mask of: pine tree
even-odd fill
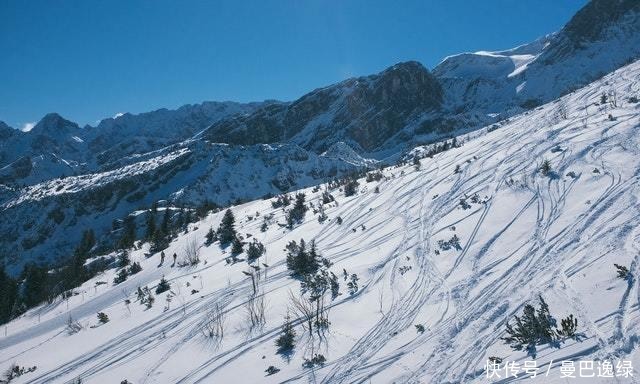
[[[334,201],[335,200],[333,196],[327,191],[324,191],[322,194],[322,204],[328,204]]]
[[[623,279],[628,279],[631,275],[629,269],[625,266],[619,265],[615,263],[614,262],[615,269],[616,267],[617,276],[618,278]]]
[[[160,227],[157,227],[152,237],[150,251],[153,253],[166,249],[168,246],[170,238],[169,237],[169,233],[162,231]]]
[[[304,274],[305,267],[305,263],[307,258],[306,245],[305,240],[301,238],[299,246],[295,241],[291,241],[287,246],[288,252],[286,259],[287,267],[292,273],[292,275],[297,276]]]
[[[0,324],[8,322],[12,317],[13,309],[18,297],[18,288],[17,281],[9,276],[5,271],[4,265],[0,264]]]
[[[346,197],[352,196],[356,194],[359,184],[356,179],[351,179],[345,184],[344,189],[344,193]]]
[[[522,316],[515,316],[515,325],[513,326],[507,322],[506,327],[507,336],[501,339],[515,350],[521,350],[526,349],[534,358],[536,353],[536,345],[547,343],[554,341],[556,334],[553,329],[554,321],[549,312],[548,304],[539,296],[540,307],[536,310],[534,306],[530,304],[525,305]]]
[[[23,271],[23,296],[24,304],[29,308],[33,307],[45,300],[47,292],[47,280],[48,276],[47,269],[33,264],[27,264]]]
[[[154,236],[156,232],[155,211],[151,210],[152,211],[147,212],[146,219],[146,225],[145,240],[149,241],[153,240]]]
[[[156,294],[160,294],[170,289],[170,284],[163,276],[157,286],[155,292]]]
[[[225,213],[223,217],[219,228],[218,229],[218,237],[222,245],[226,245],[232,242],[236,239],[237,235],[235,228],[235,218],[231,210],[229,208]]]
[[[123,250],[118,256],[118,266],[121,268],[123,268],[129,265],[131,261],[129,256],[129,252],[127,250]]]
[[[129,274],[126,268],[121,268],[113,281],[116,285],[121,283],[127,280]]]
[[[167,236],[169,235],[171,222],[170,213],[170,209],[167,207],[165,207],[164,210],[163,218],[160,227],[160,231],[162,235]]]
[[[287,213],[286,219],[287,221],[287,226],[291,229],[294,225],[303,221],[306,212],[308,208],[305,204],[306,197],[304,193],[297,193],[296,196],[294,205]]]
[[[540,168],[540,170],[544,176],[548,176],[551,171],[551,164],[549,160],[547,159],[545,159],[542,164]]]
[[[188,229],[188,225],[192,222],[192,214],[190,209],[187,209],[184,214],[184,226],[185,234]]]
[[[80,242],[76,248],[69,264],[65,270],[64,274],[63,285],[64,289],[66,290],[74,288],[80,285],[90,277],[89,273],[85,265],[85,263],[89,256],[92,249],[96,245],[96,240],[94,232],[91,228],[84,231]]]
[[[105,324],[109,322],[109,318],[107,314],[103,312],[98,312],[97,315],[98,321],[103,324]]]
[[[210,227],[205,237],[206,237],[206,240],[205,245],[208,246],[215,242],[217,239],[217,235],[215,231],[214,232],[213,227]]]
[[[556,330],[557,335],[563,337],[576,338],[576,332],[578,324],[577,318],[574,318],[572,313],[568,317],[561,320],[561,330]]]
[[[232,255],[237,255],[243,252],[243,244],[241,240],[237,237],[236,236],[232,242],[232,247],[231,251]]]
[[[185,210],[182,206],[178,212],[175,224],[175,232],[176,232],[182,229],[184,225],[184,216]]]
[[[129,274],[132,275],[139,273],[142,269],[141,265],[137,262],[133,262],[135,263],[132,263],[129,269]]]
[[[339,290],[340,288],[339,280],[337,276],[332,272],[330,274],[330,285],[332,300],[335,300],[340,294]]]
[[[321,258],[317,251],[315,240],[310,241],[310,249],[307,256],[305,264],[305,273],[311,274],[317,272],[320,266]]]
[[[287,355],[291,353],[295,347],[295,340],[296,334],[294,329],[291,323],[289,314],[287,314],[282,328],[280,336],[276,339],[277,353],[283,355]]]
[[[358,284],[359,279],[357,275],[356,273],[352,274],[351,273],[350,280],[347,284],[347,287],[350,295],[353,295],[358,292],[359,289]]]
[[[256,260],[266,252],[265,246],[261,243],[255,239],[249,244],[246,254],[247,252],[247,260],[248,262],[252,262]]]
[[[135,241],[136,236],[136,232],[135,219],[133,216],[128,216],[123,220],[122,233],[118,245],[119,249],[124,249],[132,247]]]
[[[302,240],[301,238],[299,246],[295,241],[290,242],[287,246],[288,253],[286,258],[287,268],[291,271],[293,276],[302,277],[309,274],[314,274],[320,267],[321,263],[325,260],[317,252],[315,241],[311,241],[309,251],[303,238]]]

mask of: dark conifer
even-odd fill
[[[218,229],[218,238],[223,245],[227,245],[235,240],[237,236],[235,228],[235,218],[231,210],[228,209],[225,213],[223,217],[219,228]]]

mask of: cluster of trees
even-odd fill
[[[507,336],[501,339],[515,350],[526,350],[531,356],[535,358],[537,345],[552,343],[559,341],[560,338],[573,338],[577,339],[581,336],[577,333],[578,320],[571,314],[566,318],[561,320],[561,328],[557,328],[556,320],[551,316],[548,305],[541,296],[538,296],[539,307],[537,308],[530,304],[525,305],[521,316],[515,316],[514,325],[507,322],[506,327]]]
[[[416,169],[420,169],[420,160],[426,158],[433,158],[433,156],[439,153],[455,148],[461,147],[463,143],[459,142],[455,136],[450,140],[444,140],[443,142],[434,144],[427,150],[419,154],[415,154],[408,159],[403,159],[397,162],[396,166],[401,166],[406,165],[409,159]]]
[[[143,240],[151,243],[150,251],[154,253],[166,249],[171,240],[181,231],[186,231],[189,224],[205,217],[210,212],[219,209],[217,205],[205,199],[204,202],[193,208],[180,207],[179,209],[174,209],[166,207],[160,211],[157,203],[153,203],[149,210],[146,213],[144,229],[143,235],[139,236],[136,226],[136,221],[135,216],[131,215],[124,218],[120,225],[116,220],[113,225],[114,230],[118,230],[120,234],[119,238],[116,242],[115,249],[125,249],[133,247],[136,240]]]
[[[17,278],[10,277],[4,267],[0,265],[0,323],[7,322],[23,313],[27,310],[43,302],[53,302],[55,298],[78,286],[104,269],[105,265],[96,262],[89,266],[85,265],[91,251],[97,242],[93,230],[85,230],[83,234],[81,240],[67,264],[57,268],[33,263],[27,264]]]
[[[295,202],[293,206],[286,214],[287,227],[292,229],[294,225],[301,223],[304,219],[306,212],[308,208],[305,204],[306,195],[303,193],[298,193],[295,197]]]
[[[359,183],[358,183],[357,179],[353,178],[355,179],[350,179],[344,186],[344,193],[346,197],[352,196],[356,194],[358,190]]]
[[[310,242],[309,247],[302,238],[299,243],[292,241],[287,245],[287,266],[292,276],[300,280],[301,293],[298,297],[291,294],[291,306],[297,318],[302,319],[302,325],[312,336],[315,332],[320,337],[329,326],[329,312],[326,304],[328,296],[332,301],[340,295],[340,285],[338,277],[330,270],[331,262],[319,254],[314,241]],[[295,337],[288,316],[277,344],[279,351],[285,351],[292,348],[290,342]]]
[[[289,195],[285,194],[283,195],[278,195],[271,203],[273,208],[275,209],[288,206],[291,202],[291,198]]]
[[[288,242],[287,249],[286,263],[289,270],[294,277],[302,278],[306,275],[313,274],[318,271],[323,262],[326,262],[326,259],[322,258],[317,252],[315,241],[312,240],[308,250],[305,240],[301,239],[299,244],[294,241]]]
[[[113,282],[117,285],[127,280],[128,276],[134,275],[142,271],[142,266],[137,262],[131,263],[128,252],[129,251],[125,250],[118,256],[119,262],[118,262],[120,269],[116,275]]]
[[[70,258],[62,265],[53,265],[30,263],[25,266],[20,274],[14,278],[7,273],[4,266],[0,265],[0,324],[5,323],[43,302],[51,303],[58,297],[73,295],[72,290],[101,272],[110,267],[110,262],[103,258],[87,262],[98,248],[97,239],[93,230],[89,229],[83,232],[81,239]],[[151,242],[151,251],[156,252],[166,248],[173,237],[190,223],[204,217],[210,212],[219,208],[215,204],[207,201],[192,209],[183,207],[176,211],[168,207],[161,211],[155,202],[146,214],[144,237],[139,237],[135,216],[129,215],[120,222],[114,221],[113,229],[119,233],[113,246],[101,244],[101,251],[121,250],[116,267],[121,268],[113,281],[117,284],[126,280],[128,276],[138,273],[143,269],[138,262],[131,264],[126,250],[134,246],[135,241],[141,239]]]

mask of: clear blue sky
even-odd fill
[[[399,61],[418,60],[431,69],[447,55],[468,51],[507,49],[560,29],[586,0],[435,0],[397,1],[354,0],[326,1],[315,0],[207,1],[100,1],[86,0],[68,1],[0,0],[0,119],[17,128],[39,119],[48,112],[56,112],[83,125],[120,112],[138,113],[164,107],[174,108],[184,104],[212,100],[253,101],[267,99],[292,100],[313,89],[353,76],[375,73]]]

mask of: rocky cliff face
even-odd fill
[[[376,75],[351,79],[328,87],[316,90],[291,103],[283,105],[267,106],[250,115],[221,121],[211,126],[205,134],[212,141],[240,144],[270,143],[288,141],[294,142],[308,149],[321,152],[338,142],[345,141],[361,151],[370,152],[381,148],[385,142],[405,128],[410,121],[427,112],[440,110],[442,100],[442,90],[437,80],[424,66],[416,62],[399,63]]]

